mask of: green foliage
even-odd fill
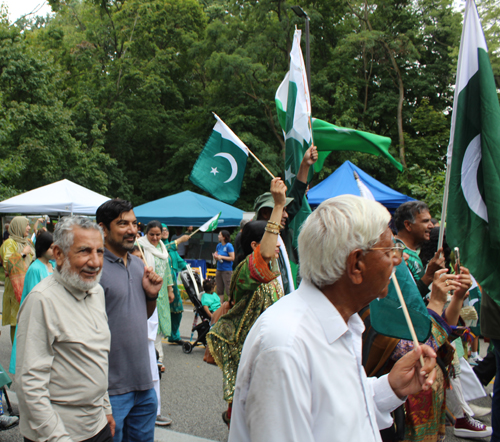
[[[137,205],[184,190],[200,191],[188,181],[189,173],[215,122],[210,112],[216,112],[276,175],[282,174],[284,142],[275,111],[274,95],[287,70],[294,27],[304,27],[304,21],[291,11],[292,2],[277,0],[48,0],[56,14],[51,19],[26,19],[10,26],[0,13],[0,198],[66,177],[107,196],[128,198]],[[314,2],[300,0],[298,4],[309,14],[311,34],[311,89],[313,116],[336,124],[389,136],[393,141],[392,154],[404,158],[409,168],[401,175],[383,158],[357,153],[339,152],[329,156],[321,173],[313,179],[316,184],[348,159],[388,185],[429,203],[434,213],[439,213],[440,187],[449,129],[462,16],[443,0],[381,0],[371,4],[357,0],[321,0]],[[253,159],[249,159],[238,207],[250,211],[256,196],[269,188],[269,177]],[[498,6],[495,0],[481,0],[480,9],[484,15],[495,74],[500,72],[498,45]]]
[[[431,215],[437,219],[441,219],[441,215],[445,180],[445,171],[433,172],[423,169],[416,164],[404,172],[401,179],[399,180],[402,184],[402,190],[411,195],[416,199],[425,201],[429,207]]]

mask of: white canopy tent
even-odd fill
[[[44,214],[55,216],[69,215],[73,214],[84,215],[95,215],[97,208],[110,198],[99,194],[66,179],[32,190],[0,202],[0,213]]]

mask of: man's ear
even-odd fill
[[[108,229],[107,228],[103,222],[100,222],[99,225],[103,230],[104,234],[104,238],[106,239],[108,233]]]
[[[362,283],[365,270],[366,267],[364,261],[364,251],[360,249],[356,249],[350,253],[347,259],[346,273],[348,277],[352,283],[358,285]]]
[[[53,250],[53,255],[57,265],[57,268],[61,268],[63,266],[65,258],[66,258],[63,251],[58,245],[54,245]]]
[[[409,220],[405,220],[404,223],[405,229],[409,232],[411,232],[412,228],[412,222]]]

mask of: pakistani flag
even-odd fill
[[[314,171],[318,173],[322,169],[324,162],[329,154],[333,151],[356,151],[384,157],[395,167],[402,172],[403,166],[389,153],[389,149],[391,142],[390,138],[367,132],[337,126],[319,119],[313,119],[313,132],[314,142],[318,151],[318,159],[314,165]]]
[[[500,274],[500,107],[486,43],[474,1],[467,0],[464,23],[460,46],[448,157],[449,181],[448,202],[447,241],[451,247],[458,246],[464,263],[490,297],[500,305],[500,293],[497,288]]]
[[[218,116],[214,114],[217,122],[210,137],[204,147],[193,168],[189,178],[191,182],[206,191],[219,200],[232,205],[239,197],[244,173],[248,156],[248,150],[246,146]]]
[[[199,228],[200,231],[205,232],[210,232],[214,231],[217,227],[218,225],[218,221],[221,214],[221,212],[218,213],[218,214],[209,220]]]
[[[370,303],[370,316],[371,324],[377,333],[390,337],[408,340],[413,340],[392,279],[389,284],[388,293],[385,298],[377,299]],[[404,298],[419,342],[425,342],[429,337],[431,330],[431,321],[426,307],[413,277],[404,260],[395,269],[395,273]]]
[[[292,48],[290,54],[290,69],[277,91],[275,99],[279,118],[283,129],[285,141],[285,184],[290,189],[297,174],[305,152],[310,146],[312,141],[310,123],[311,107],[306,70],[300,45],[301,31],[295,29]],[[304,196],[301,208],[289,225],[293,232],[293,246],[298,247],[297,240],[300,228],[311,212],[306,196]],[[297,265],[291,261],[291,268],[296,283],[297,281]]]
[[[296,29],[294,35],[292,48],[290,54],[290,69],[285,78],[277,90],[275,100],[277,106],[277,110],[284,133],[286,150],[285,157],[285,182],[289,189],[298,171],[305,152],[309,147],[312,141],[310,124],[311,106],[306,71],[300,45],[301,31]]]

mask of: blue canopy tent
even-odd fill
[[[394,190],[378,181],[359,168],[349,161],[345,161],[334,173],[314,187],[308,193],[308,201],[311,206],[317,206],[326,199],[345,194],[350,194],[360,196],[360,191],[354,177],[354,170],[358,173],[360,179],[372,193],[375,199],[387,208],[392,212],[403,203],[409,201],[413,201],[414,199]]]
[[[238,226],[243,217],[243,211],[229,205],[208,197],[200,195],[190,191],[185,191],[180,193],[159,199],[139,206],[134,208],[134,212],[138,220],[146,224],[152,220],[157,220],[170,226],[193,226],[197,227],[202,225],[211,218],[221,212],[218,224],[220,228]]]

